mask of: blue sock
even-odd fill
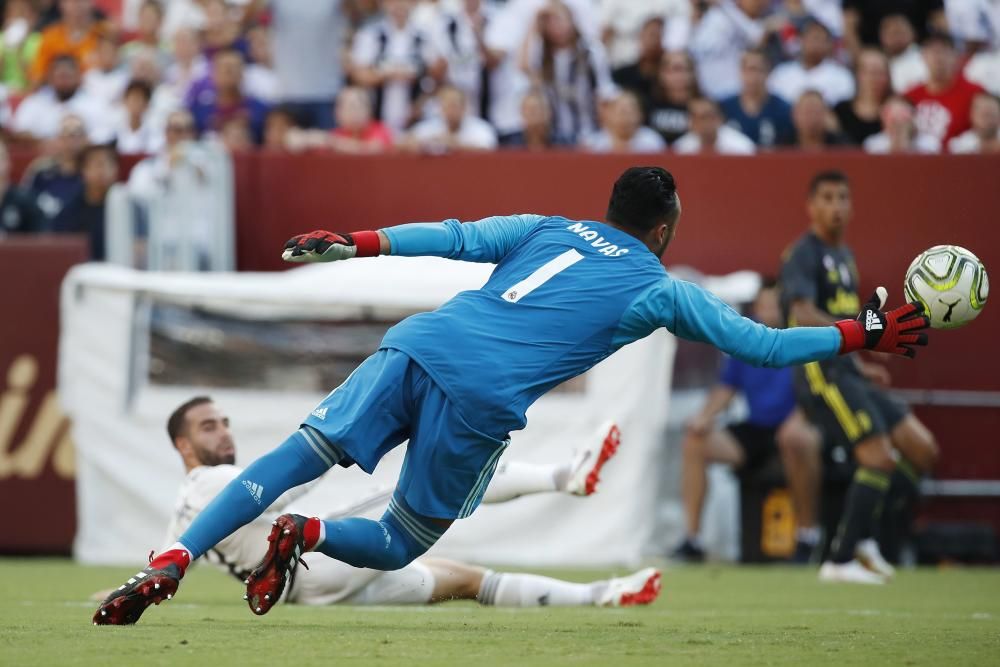
[[[353,566],[388,571],[402,568],[424,553],[439,539],[446,529],[410,509],[402,499],[394,496],[387,510],[379,521],[357,518],[324,521],[325,537],[315,550]]]
[[[304,426],[281,445],[253,462],[242,474],[227,485],[195,519],[179,540],[190,552],[192,561],[202,555],[222,540],[263,513],[279,496],[289,489],[317,478],[343,458],[343,453],[330,445],[308,426]]]

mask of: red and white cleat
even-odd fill
[[[597,604],[604,607],[620,607],[652,604],[656,600],[661,590],[661,573],[654,568],[646,568],[629,576],[609,580],[607,588]]]
[[[107,596],[93,616],[92,621],[94,625],[126,625],[135,624],[146,609],[152,604],[158,605],[163,601],[171,599],[176,592],[184,572],[190,561],[188,553],[177,550],[170,550],[153,559],[151,554],[150,565],[142,571],[129,578],[127,582]]]
[[[247,588],[244,597],[253,613],[257,615],[264,615],[278,602],[283,592],[290,572],[297,563],[309,568],[301,558],[303,552],[307,550],[306,528],[309,518],[295,514],[283,514],[276,519],[268,539],[268,550],[262,561],[251,573],[245,581]]]
[[[616,423],[611,420],[602,424],[597,431],[593,440],[584,448],[577,452],[571,465],[570,477],[566,484],[565,491],[573,495],[586,496],[593,494],[596,490],[602,468],[616,453],[620,444],[620,431]]]

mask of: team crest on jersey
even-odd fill
[[[577,234],[595,248],[597,248],[600,253],[610,257],[619,257],[628,253],[629,249],[620,247],[603,238],[600,234],[589,226],[579,222],[575,222],[565,228]]]

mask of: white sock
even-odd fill
[[[525,574],[498,573],[490,571],[484,577],[477,599],[481,604],[506,607],[567,606],[589,606],[594,604],[602,587],[606,586],[606,582],[582,583],[572,583],[537,575]]]
[[[536,464],[514,461],[502,461],[498,466],[494,475],[485,492],[482,502],[486,504],[502,503],[524,495],[538,493],[558,491],[557,476],[562,466],[547,464]]]

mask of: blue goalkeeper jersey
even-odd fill
[[[502,434],[525,427],[525,411],[535,400],[560,383],[580,375],[622,347],[664,327],[681,338],[711,343],[732,356],[760,366],[784,366],[836,356],[842,336],[835,327],[775,330],[745,318],[709,292],[692,283],[670,278],[659,259],[636,238],[604,223],[534,215],[491,217],[475,222],[418,223],[385,229],[394,255],[429,255],[498,265],[481,289],[461,292],[435,311],[413,315],[387,331],[380,347],[402,351],[421,365],[454,403],[469,424],[488,434]]]

